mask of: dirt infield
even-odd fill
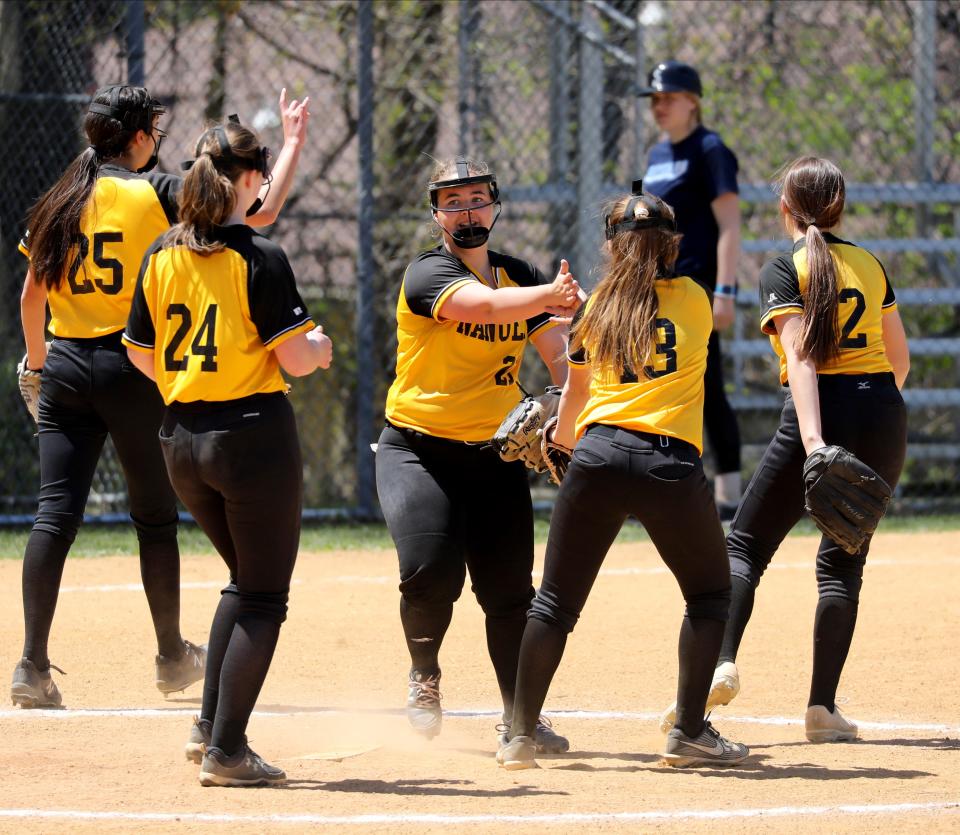
[[[152,632],[134,557],[68,560],[51,643],[51,658],[69,674],[59,678],[68,710],[33,712],[0,707],[0,831],[283,832],[338,825],[350,832],[468,830],[473,832],[677,830],[854,831],[960,829],[960,652],[960,534],[880,534],[868,565],[858,628],[839,694],[843,712],[862,723],[861,742],[817,747],[804,742],[802,720],[810,673],[812,617],[816,599],[813,538],[788,539],[762,585],[739,660],[744,691],[712,717],[721,732],[750,746],[753,756],[739,769],[676,772],[657,766],[661,740],[654,717],[672,699],[676,676],[676,635],[683,601],[649,543],[617,545],[609,556],[547,700],[556,726],[573,741],[571,754],[541,761],[542,770],[507,773],[494,766],[497,693],[484,645],[481,613],[468,591],[459,604],[442,654],[445,732],[430,744],[411,737],[402,714],[407,666],[399,619],[393,551],[302,554],[296,571],[289,616],[249,734],[257,751],[286,769],[291,779],[285,787],[248,791],[202,789],[182,753],[200,687],[165,701],[152,685]],[[185,637],[203,641],[225,572],[216,557],[184,558],[183,624]],[[0,675],[10,675],[22,642],[19,561],[0,560]]]

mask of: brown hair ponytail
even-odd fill
[[[779,179],[782,200],[800,231],[804,233],[807,253],[808,277],[800,330],[800,356],[811,358],[818,369],[839,355],[838,288],[836,264],[821,230],[833,228],[840,222],[845,202],[845,185],[842,173],[837,166],[828,160],[812,157],[802,157],[789,164]]]
[[[608,260],[604,275],[593,294],[588,311],[572,329],[569,350],[574,353],[586,344],[592,365],[598,368],[611,369],[618,379],[631,371],[638,378],[645,377],[656,347],[659,305],[655,285],[656,278],[670,275],[678,256],[680,235],[662,225],[617,232],[609,241]],[[629,196],[618,199],[607,212],[608,226],[655,216],[650,210],[651,206],[660,217],[674,220],[673,210],[657,197],[644,193],[642,201]],[[634,217],[625,217],[624,213],[632,202]]]
[[[183,246],[195,253],[206,255],[222,250],[224,243],[212,238],[213,228],[224,224],[234,211],[237,198],[234,182],[246,171],[260,169],[263,164],[263,153],[257,136],[247,128],[230,120],[226,124],[211,127],[202,134],[196,145],[196,157],[184,179],[179,198],[179,223],[171,228],[164,237],[162,247]],[[221,144],[221,138],[225,140],[225,146]]]
[[[30,260],[36,281],[51,289],[60,286],[71,259],[80,259],[83,250],[78,248],[82,214],[93,191],[100,163],[122,155],[140,128],[132,127],[115,118],[99,113],[88,112],[84,121],[84,130],[90,146],[76,157],[56,183],[33,205],[28,214]],[[118,90],[105,87],[94,96],[93,103],[107,105],[115,98],[120,108],[134,115],[142,112],[147,119],[155,110],[156,103],[145,88],[124,86]]]

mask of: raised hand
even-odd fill
[[[286,87],[281,90],[279,101],[279,105],[285,144],[292,141],[302,144],[306,138],[309,115],[308,105],[310,100],[309,96],[300,101],[296,99],[287,102]]]

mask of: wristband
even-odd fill
[[[714,291],[714,295],[726,297],[736,298],[738,291],[737,285],[717,285]]]

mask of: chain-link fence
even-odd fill
[[[282,140],[275,100],[282,85],[294,96],[311,95],[312,122],[294,190],[271,236],[286,248],[310,308],[335,341],[335,368],[293,384],[305,458],[307,508],[369,516],[377,511],[369,442],[376,439],[394,363],[396,296],[405,263],[432,241],[424,187],[433,159],[462,152],[489,160],[501,184],[506,207],[492,245],[551,269],[565,256],[585,285],[595,280],[601,202],[640,175],[657,132],[636,89],[653,63],[671,56],[697,65],[704,79],[704,123],[718,131],[739,157],[744,216],[740,316],[725,344],[728,386],[740,418],[748,474],[774,429],[780,397],[768,344],[758,333],[755,278],[764,257],[785,246],[768,181],[781,164],[804,151],[828,156],[840,165],[849,180],[844,235],[877,252],[896,286],[913,353],[913,371],[905,394],[910,408],[910,448],[900,507],[960,506],[960,371],[960,94],[960,2],[954,0],[811,2],[681,0],[391,0],[274,0],[145,0],[0,0],[0,169],[4,199],[0,214],[0,282],[5,290],[0,328],[0,403],[8,416],[0,430],[2,516],[7,520],[32,514],[38,480],[31,425],[18,400],[12,368],[22,351],[17,302],[25,265],[15,249],[26,210],[83,146],[78,127],[91,91],[118,78],[145,84],[169,106],[161,167],[175,171],[207,119],[237,112],[275,148]],[[124,485],[110,449],[101,463],[88,511],[97,515],[124,511]],[[544,382],[545,372],[531,359],[523,375],[530,386]]]

